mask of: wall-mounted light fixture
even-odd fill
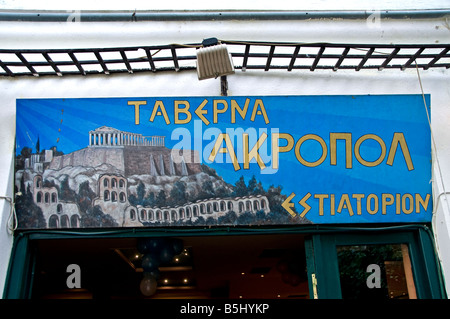
[[[217,38],[207,38],[209,39],[204,39],[202,43],[203,47],[196,50],[197,62],[197,69],[198,79],[201,80],[234,74],[235,71],[231,55],[228,51],[226,44],[221,44]]]

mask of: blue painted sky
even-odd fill
[[[145,136],[156,135],[166,136],[166,146],[170,148],[182,145],[205,154],[202,161],[214,168],[227,182],[234,184],[243,174],[247,182],[253,174],[261,181],[266,189],[271,185],[281,185],[285,194],[298,194],[294,199],[296,203],[307,193],[318,194],[346,194],[419,193],[424,195],[431,192],[431,157],[430,132],[422,95],[366,95],[362,96],[291,96],[229,97],[156,97],[122,98],[52,99],[17,99],[16,155],[25,147],[35,149],[38,138],[41,150],[55,146],[65,154],[87,147],[89,143],[89,132],[101,126],[109,126],[119,130],[141,134]],[[258,132],[255,136],[250,135],[250,149],[264,130],[269,136],[260,149],[261,154],[267,153],[267,167],[271,165],[271,134],[277,132],[290,134],[295,141],[307,134],[314,134],[323,139],[329,149],[325,162],[316,167],[306,167],[298,162],[293,148],[290,152],[280,154],[278,171],[273,174],[266,174],[270,170],[261,171],[256,162],[251,162],[248,170],[243,169],[241,132],[253,132]],[[414,170],[408,171],[399,146],[393,166],[386,165],[386,157],[380,165],[373,167],[363,166],[356,160],[352,146],[352,169],[345,168],[345,142],[339,140],[337,144],[337,165],[330,165],[330,133],[351,133],[353,146],[359,137],[369,133],[378,136],[385,142],[388,153],[395,132],[403,132],[414,164]],[[237,132],[238,138],[233,140],[235,152],[240,160],[240,169],[236,172],[227,154],[219,154],[213,164],[207,160],[218,133],[225,132]],[[190,123],[181,125],[174,124],[174,100],[188,100],[192,117]],[[313,162],[320,158],[322,149],[317,141],[307,140],[299,151],[306,161]],[[381,148],[374,140],[368,140],[361,145],[361,154],[366,161],[374,161],[380,156]],[[349,217],[341,214],[336,222],[370,222],[385,222],[386,217],[378,215]],[[235,99],[242,109],[246,98],[251,100],[244,120],[236,111],[236,123],[230,123],[231,115],[230,101]],[[156,100],[162,100],[171,123],[167,125],[162,116],[156,116],[153,122],[149,122]],[[228,110],[218,116],[218,123],[213,123],[213,99],[228,101]],[[250,120],[256,99],[262,100],[269,121],[266,125],[263,114],[256,114],[254,122]],[[206,98],[208,102],[204,108],[209,125],[202,123],[194,111]],[[414,220],[418,218],[429,218],[429,214],[393,215],[391,221]],[[140,122],[135,124],[135,108],[127,101],[146,101],[147,105],[141,105],[139,114]],[[317,215],[316,205],[306,217],[318,223],[321,219]],[[171,138],[172,134],[185,132],[191,135]],[[296,204],[297,210],[302,211],[301,207]],[[427,104],[431,103],[428,95]]]

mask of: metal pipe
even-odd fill
[[[222,21],[233,20],[296,20],[319,19],[366,19],[373,14],[379,14],[379,18],[402,19],[435,19],[444,17],[450,14],[450,9],[436,9],[434,10],[402,10],[358,11],[133,11],[119,11],[115,12],[107,11],[74,11],[70,12],[54,11],[18,11],[8,10],[0,11],[0,21],[45,22],[71,22],[75,21],[84,22],[125,22],[154,21],[207,21],[218,20]]]
[[[220,77],[221,83],[221,96],[228,96],[228,85],[227,76],[225,75]]]

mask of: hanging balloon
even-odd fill
[[[151,252],[157,253],[158,252],[165,246],[166,242],[167,241],[163,238],[149,238],[149,245]]]
[[[147,238],[139,238],[137,243],[137,247],[138,251],[142,254],[145,254],[150,252],[150,240]]]
[[[289,272],[286,272],[282,273],[282,280],[285,284],[289,284],[290,285],[292,281],[293,276],[294,275]]]
[[[170,263],[175,255],[174,248],[171,246],[173,245],[165,245],[161,250],[159,256],[161,263]]]
[[[141,262],[142,267],[144,270],[144,272],[150,272],[158,269],[160,262],[158,255],[151,253],[144,255]]]
[[[153,277],[154,278],[156,279],[154,280],[158,280],[160,276],[160,271],[157,269],[147,272],[144,272],[144,275],[149,275]]]
[[[149,296],[153,295],[156,291],[157,286],[157,282],[155,278],[152,276],[148,274],[144,274],[144,276],[140,283],[140,290],[143,295],[148,297]]]
[[[179,255],[183,251],[184,245],[182,240],[181,239],[173,238],[172,240],[172,244],[174,252],[175,255]]]
[[[296,287],[294,286],[298,286],[302,280],[300,276],[296,274],[292,274],[292,276],[290,278],[290,285]]]

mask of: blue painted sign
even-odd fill
[[[152,226],[243,225],[377,223],[406,223],[430,221],[432,211],[430,130],[422,95],[357,95],[353,96],[284,96],[174,97],[53,99],[17,99],[16,168],[15,175],[16,207],[20,228],[148,227]],[[426,96],[427,106],[431,97]]]

